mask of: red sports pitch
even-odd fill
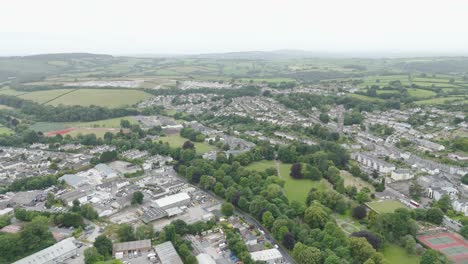
[[[429,235],[423,235],[416,237],[421,243],[430,248],[438,251],[444,254],[452,260],[457,263],[468,263],[468,243],[462,238],[456,234],[452,233],[445,232]]]

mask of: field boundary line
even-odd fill
[[[79,89],[74,89],[68,92],[66,92],[55,97],[41,104],[44,105],[45,105],[61,97],[69,94],[78,90]]]

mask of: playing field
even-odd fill
[[[401,208],[406,208],[406,206],[400,202],[395,200],[382,200],[384,201],[379,201],[366,203],[367,206],[371,209],[380,214],[381,213],[393,213],[396,209]]]
[[[418,236],[417,238],[419,242],[432,249],[437,250],[444,254],[456,263],[468,263],[468,243],[462,238],[458,234],[446,232],[435,234]]]
[[[117,89],[79,89],[72,92],[63,95],[47,103],[47,104],[56,106],[61,104],[66,105],[80,105],[85,106],[94,105],[107,107],[112,108],[118,107],[129,106],[134,104],[140,101],[150,97],[151,95],[139,90]]]
[[[174,134],[163,137],[160,137],[157,141],[161,140],[161,141],[169,143],[170,146],[174,148],[178,147],[182,147],[182,146],[188,139],[182,137],[178,134]],[[193,142],[193,143],[198,154],[202,154],[217,149],[216,147],[207,143],[203,142]]]

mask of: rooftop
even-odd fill
[[[256,261],[265,261],[274,260],[282,258],[282,256],[278,249],[274,248],[273,249],[269,249],[250,253],[253,260]]]
[[[169,241],[158,245],[154,248],[162,264],[183,264],[183,263],[176,251],[173,245],[170,241]]]
[[[47,248],[42,250],[22,259],[13,263],[16,264],[34,264],[53,263],[53,260],[62,256],[72,251],[78,249],[74,243],[75,239],[73,238],[68,238],[61,241]]]
[[[151,248],[151,240],[147,239],[148,240],[142,240],[126,242],[119,243],[115,243],[113,244],[113,248],[114,252],[118,252],[125,251],[140,249],[145,248]]]

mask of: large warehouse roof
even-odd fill
[[[161,198],[155,201],[155,203],[158,207],[163,208],[171,205],[176,203],[185,201],[190,200],[190,196],[186,193],[182,192],[180,193],[179,193]]]
[[[52,263],[56,259],[72,251],[78,249],[74,243],[75,239],[72,237],[63,240],[51,246],[33,254],[18,261],[14,262],[14,264],[35,264]]]
[[[176,251],[174,247],[170,241],[157,245],[154,248],[162,264],[183,264],[183,263]]]
[[[115,243],[113,244],[113,248],[114,252],[120,252],[125,251],[142,249],[147,248],[151,248],[151,240],[147,239],[148,240],[142,240],[126,242],[119,243]]]
[[[282,256],[278,249],[274,248],[273,249],[269,249],[255,252],[250,253],[253,260],[256,261],[269,261],[278,259],[282,258]]]

